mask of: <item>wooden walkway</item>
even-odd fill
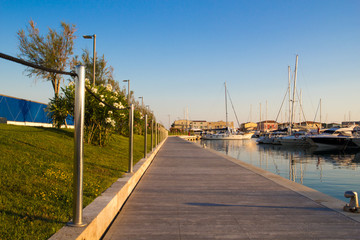
[[[152,239],[156,240],[212,239],[360,239],[360,223],[340,213],[330,209],[288,188],[231,161],[226,158],[176,137],[170,137],[166,142],[109,229],[103,239]]]

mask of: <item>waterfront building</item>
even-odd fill
[[[301,122],[300,125],[301,126],[307,127],[309,129],[316,129],[321,126],[321,123],[320,122],[310,121],[303,121],[305,122]]]
[[[208,122],[204,120],[192,120],[194,121],[181,119],[182,120],[175,120],[171,126],[170,131],[177,132],[197,131],[208,130],[218,129],[225,128],[226,126],[226,122],[222,121],[212,122]],[[234,123],[232,122],[228,122],[228,127],[233,128],[234,128]]]
[[[169,130],[174,131],[180,131],[185,132],[190,130],[190,126],[192,121],[184,119],[182,120],[175,120],[173,124],[171,125],[171,129]]]
[[[278,130],[278,123],[276,121],[272,120],[266,120],[264,121],[258,122],[257,125],[257,129],[255,130],[262,131],[269,131]]]
[[[341,127],[341,124],[339,123],[327,123],[325,127],[326,128]]]
[[[248,122],[246,123],[242,123],[240,127],[240,130],[243,131],[253,131],[257,129],[257,123],[252,122]]]
[[[190,125],[190,129],[195,131],[199,130],[203,130],[208,128],[208,122],[207,122],[204,120],[193,120],[195,121],[191,121]]]
[[[208,129],[210,130],[217,129],[226,128],[226,122],[222,121],[219,121],[215,122],[208,122]],[[228,122],[228,127],[230,128],[234,128],[234,123],[232,122]]]
[[[360,126],[360,121],[344,121],[340,124],[344,127],[353,126],[353,125]]]

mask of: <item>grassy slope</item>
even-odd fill
[[[0,239],[47,239],[69,221],[72,215],[72,184],[74,151],[73,130],[62,130],[43,128],[15,126],[0,124]],[[103,148],[86,144],[84,148],[84,207],[90,203],[120,177],[128,169],[128,139],[115,134],[109,145]],[[134,161],[136,162],[143,157],[143,136],[134,136]]]

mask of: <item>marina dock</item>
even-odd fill
[[[328,196],[319,192],[266,171],[221,154],[177,137],[169,137],[108,230],[103,239],[183,239],[336,239],[360,239],[360,214],[342,212],[345,202]]]

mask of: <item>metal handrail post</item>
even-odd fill
[[[153,143],[154,135],[153,137],[154,133],[154,121],[152,118],[151,125],[151,150],[152,152],[154,148]]]
[[[148,116],[149,115],[145,114],[145,126],[144,141],[144,158],[148,157],[147,156],[147,124]]]
[[[67,225],[77,227],[82,227],[86,225],[83,221],[82,211],[83,207],[83,165],[84,147],[83,143],[84,135],[84,126],[85,104],[85,67],[80,65],[76,67],[76,72],[78,77],[75,78],[75,95],[74,118],[74,123],[75,127],[74,136],[74,164],[73,187],[73,221]]]
[[[157,140],[158,134],[157,123],[155,123],[155,148],[157,145]]]
[[[134,118],[134,105],[132,104],[130,104],[129,115],[129,163],[128,172],[131,173],[133,172],[133,136]]]

